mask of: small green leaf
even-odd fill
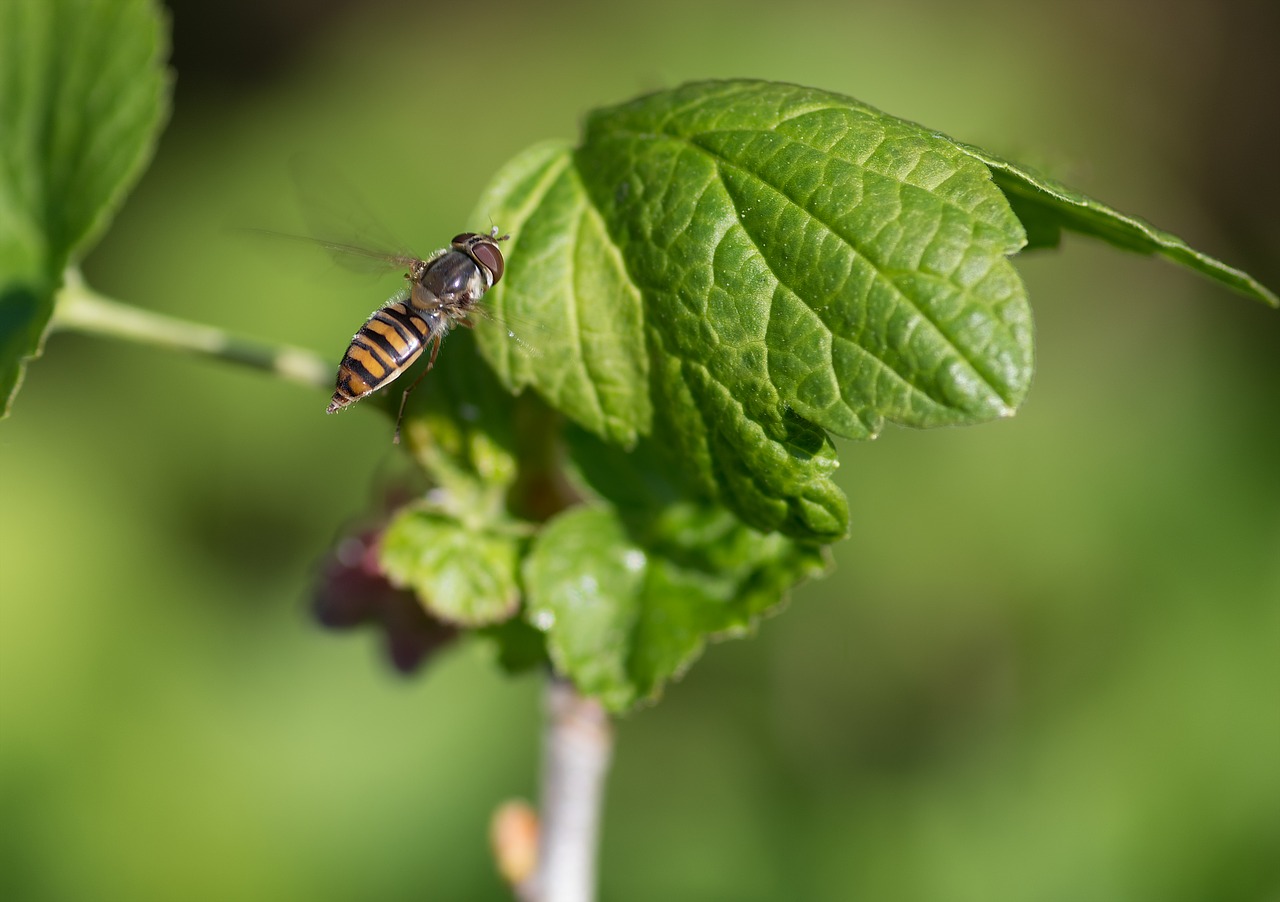
[[[518,569],[523,538],[515,529],[506,530],[480,522],[467,522],[427,505],[401,510],[383,534],[378,557],[389,580],[398,587],[412,589],[426,609],[441,620],[463,626],[480,626],[499,623],[513,616],[520,602]]]
[[[1248,274],[1188,246],[1181,238],[1157,228],[1143,219],[1125,214],[1025,167],[1002,159],[980,148],[967,145],[957,145],[990,168],[996,183],[1006,194],[1014,210],[1026,226],[1033,247],[1050,247],[1058,245],[1062,228],[1098,238],[1123,249],[1145,254],[1158,254],[1220,282],[1241,293],[1274,307],[1280,305],[1277,295]]]
[[[628,675],[626,665],[630,649],[630,637],[638,619],[646,561],[642,550],[628,540],[623,526],[608,509],[579,507],[559,516],[541,530],[524,564],[524,577],[528,595],[525,614],[530,623],[547,634],[549,652],[558,671],[571,677],[582,692],[598,698],[612,710],[624,710],[639,696]]]
[[[0,197],[0,416],[6,415],[22,379],[26,361],[39,355],[62,273],[98,237],[149,158],[167,109],[168,81],[163,65],[167,41],[157,7],[149,0],[10,0],[0,5]]]
[[[540,532],[523,566],[527,594],[526,619],[546,634],[548,651],[557,670],[573,679],[580,690],[601,700],[610,711],[621,712],[640,702],[656,700],[665,682],[680,677],[700,654],[708,638],[747,635],[760,618],[778,607],[793,584],[823,571],[825,564],[821,550],[778,535],[761,535],[722,508],[686,503],[669,506],[643,524],[627,526],[613,507],[579,507],[557,516]]]

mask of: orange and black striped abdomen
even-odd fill
[[[433,324],[439,318],[436,314],[422,315],[402,301],[388,305],[376,311],[355,335],[339,367],[335,391],[327,411],[331,413],[348,405],[393,381],[416,361],[432,334]]]

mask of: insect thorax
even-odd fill
[[[423,293],[438,300],[441,306],[467,308],[489,289],[489,280],[486,272],[468,255],[459,251],[449,251],[430,262],[418,281]]]

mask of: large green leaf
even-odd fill
[[[838,95],[795,86],[745,81],[694,84],[594,113],[579,149],[542,148],[514,160],[487,193],[482,209],[512,229],[511,266],[493,301],[511,318],[538,319],[568,336],[533,365],[517,368],[486,344],[486,352],[510,388],[528,384],[583,426],[612,441],[648,434],[704,496],[725,503],[754,528],[822,541],[841,537],[847,525],[846,502],[831,478],[837,461],[828,435],[872,438],[886,420],[918,426],[977,422],[1011,414],[1025,394],[1031,375],[1031,320],[1022,284],[1006,258],[1025,243],[1023,229],[984,166],[944,138]]]
[[[8,0],[0,5],[0,402],[6,415],[20,383],[26,361],[39,354],[63,270],[96,239],[149,158],[167,109],[168,80],[162,65],[167,43],[158,9],[151,0]]]

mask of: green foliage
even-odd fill
[[[839,95],[790,85],[736,81],[691,84],[591,114],[580,146],[540,145],[511,160],[486,191],[479,209],[512,233],[507,274],[488,302],[508,322],[541,322],[539,358],[519,354],[501,330],[480,331],[481,350],[512,393],[529,387],[584,431],[569,430],[569,456],[593,501],[556,516],[538,532],[523,566],[526,619],[544,632],[553,664],[616,711],[653,696],[697,656],[707,636],[747,631],[795,582],[822,569],[818,545],[844,535],[847,504],[831,478],[837,463],[831,436],[872,439],[886,421],[918,427],[975,423],[1014,413],[1032,375],[1032,323],[1024,289],[1008,258],[1023,247],[1049,244],[1066,227],[1133,249],[1161,253],[1264,301],[1275,297],[1254,281],[1169,235],[992,156]]]
[[[872,439],[887,422],[918,427],[977,423],[1014,414],[1029,388],[1033,368],[1032,321],[1025,291],[1008,258],[1024,247],[1052,244],[1067,227],[1133,250],[1160,253],[1271,304],[1276,296],[1248,277],[1161,231],[979,150],[833,93],[766,81],[689,84],[590,114],[579,146],[534,146],[504,167],[482,198],[478,219],[491,218],[511,233],[506,274],[486,303],[534,348],[483,322],[476,340],[456,335],[409,411],[404,435],[434,488],[395,514],[380,540],[379,563],[390,582],[413,590],[434,618],[473,629],[496,644],[501,665],[516,670],[547,661],[617,713],[654,698],[717,637],[745,635],[782,604],[790,587],[826,568],[825,544],[847,533],[848,503],[834,482],[835,438]],[[38,352],[64,271],[100,232],[149,153],[165,109],[160,19],[149,2],[21,2],[0,9],[0,120],[5,136],[0,184],[0,388],[11,398],[24,360]]]
[[[517,478],[517,463],[513,448],[515,439],[510,418],[511,400],[476,354],[473,341],[465,333],[455,337],[433,374],[431,387],[414,395],[416,405],[405,439],[437,488],[427,499],[404,508],[393,519],[381,539],[380,560],[388,578],[398,586],[412,588],[428,611],[443,621],[471,627],[500,623],[515,615],[520,601],[518,574],[520,556],[531,526],[507,514],[506,496]]]
[[[748,528],[725,509],[686,502],[665,507],[638,522],[612,507],[580,506],[555,517],[540,532],[524,565],[528,621],[546,632],[549,654],[558,671],[571,677],[582,691],[600,698],[611,711],[624,711],[639,701],[655,699],[665,682],[682,674],[700,654],[708,638],[749,635],[759,618],[775,610],[794,584],[825,569],[822,552],[814,546],[797,543],[777,533],[767,535]]]
[[[796,596],[796,615],[762,625],[764,641],[714,650],[666,710],[624,727],[608,795],[623,806],[604,833],[603,898],[1062,898],[1280,900],[1276,813],[1280,811],[1280,732],[1275,726],[1277,565],[1274,393],[1280,321],[1246,305],[1185,316],[1190,297],[1231,299],[1131,255],[1092,254],[1072,235],[1063,252],[1023,270],[1036,312],[1036,382],[1013,427],[926,436],[890,429],[878,447],[838,442],[852,538],[833,550],[838,570]],[[54,337],[16,411],[0,428],[0,497],[10,512],[0,544],[0,794],[5,800],[0,899],[154,899],[200,896],[239,900],[389,898],[502,898],[481,842],[495,786],[527,787],[538,737],[537,680],[503,681],[477,652],[496,641],[506,668],[545,666],[545,637],[519,616],[488,627],[402,692],[369,659],[373,637],[323,637],[300,622],[299,578],[361,494],[405,464],[377,410],[393,409],[408,378],[342,416],[323,417],[324,395],[153,353]],[[1249,128],[1186,129],[1223,76],[1220,7],[1195,5],[1215,40],[1172,45],[1150,15],[1109,15],[1110,43],[1144,48],[1056,80],[1051,73],[1097,45],[1088,23],[1053,5],[969,9],[937,2],[923,6],[750,5],[735,21],[731,40],[709,41],[724,7],[660,4],[634,8],[618,42],[616,6],[504,5],[485,19],[484,58],[498,67],[461,107],[426,84],[483,66],[473,42],[435,41],[428,73],[421,49],[435,21],[429,7],[369,4],[317,33],[301,27],[277,77],[185,94],[181,138],[165,142],[145,185],[85,264],[127,294],[317,347],[329,382],[346,338],[385,291],[324,267],[214,233],[287,186],[283,162],[302,146],[351,162],[374,195],[404,206],[376,210],[430,249],[461,228],[488,230],[490,210],[463,218],[497,163],[489,151],[557,135],[579,144],[577,124],[600,96],[623,99],[657,72],[830,72],[859,97],[891,71],[895,107],[944,103],[959,137],[1024,111],[1029,131],[1003,143],[1034,146],[1053,109],[1098,111],[1071,125],[1075,147],[1103,147],[1124,108],[1097,105],[1099,87],[1151,76],[1171,89],[1138,113],[1152,155],[1178,135],[1193,157],[1215,146],[1247,160]],[[413,434],[447,376],[451,405],[430,423],[452,425],[431,453],[454,468],[432,497],[506,503],[530,390],[478,429],[465,402],[490,390],[451,368],[472,334],[461,329],[415,395]],[[632,455],[543,411],[545,426],[577,471],[593,508],[678,505],[686,490],[651,438],[636,437]],[[1163,189],[1177,208],[1214,179],[1195,185],[1137,179],[1133,209],[1156,209]],[[1167,319],[1141,298],[1143,271],[1175,290]],[[1120,122],[1116,158],[1144,159]],[[1171,57],[1207,92],[1180,93]],[[435,103],[431,113],[406,108],[405,89]],[[1278,202],[1259,179],[1254,216]],[[1117,276],[1138,304],[1118,311]],[[545,336],[511,326],[540,351]]]
[[[521,541],[518,530],[503,532],[489,528],[487,524],[466,522],[430,505],[402,509],[383,534],[380,561],[392,584],[413,589],[427,610],[440,620],[463,626],[481,626],[505,621],[516,613],[520,599],[516,574]]]
[[[510,162],[489,188],[479,206],[512,235],[506,275],[486,303],[513,324],[545,323],[536,333],[537,357],[524,354],[499,330],[482,330],[479,335],[485,355],[506,386],[515,391],[532,384],[553,407],[610,441],[629,446],[651,429],[652,414],[644,339],[642,298],[633,283],[600,215],[587,196],[569,151],[559,144],[533,147]]]
[[[168,80],[163,65],[166,43],[158,11],[151,0],[13,0],[0,5],[0,224],[0,416],[7,414],[27,360],[38,355],[53,311],[53,299],[66,267],[76,261],[99,235],[148,160],[167,110]]]
[[[1031,377],[1031,318],[1022,284],[1006,258],[1026,241],[1021,226],[984,167],[947,140],[835,94],[760,81],[692,84],[592,114],[579,149],[540,148],[514,160],[485,195],[481,208],[512,230],[511,267],[492,304],[511,317],[565,325],[565,339],[548,361],[517,368],[491,338],[484,346],[501,378],[513,391],[530,384],[568,416],[607,440],[653,433],[701,496],[722,502],[754,528],[821,542],[839,538],[847,528],[847,504],[830,478],[837,463],[829,435],[872,438],[887,420],[917,426],[978,422],[1013,413]]]

